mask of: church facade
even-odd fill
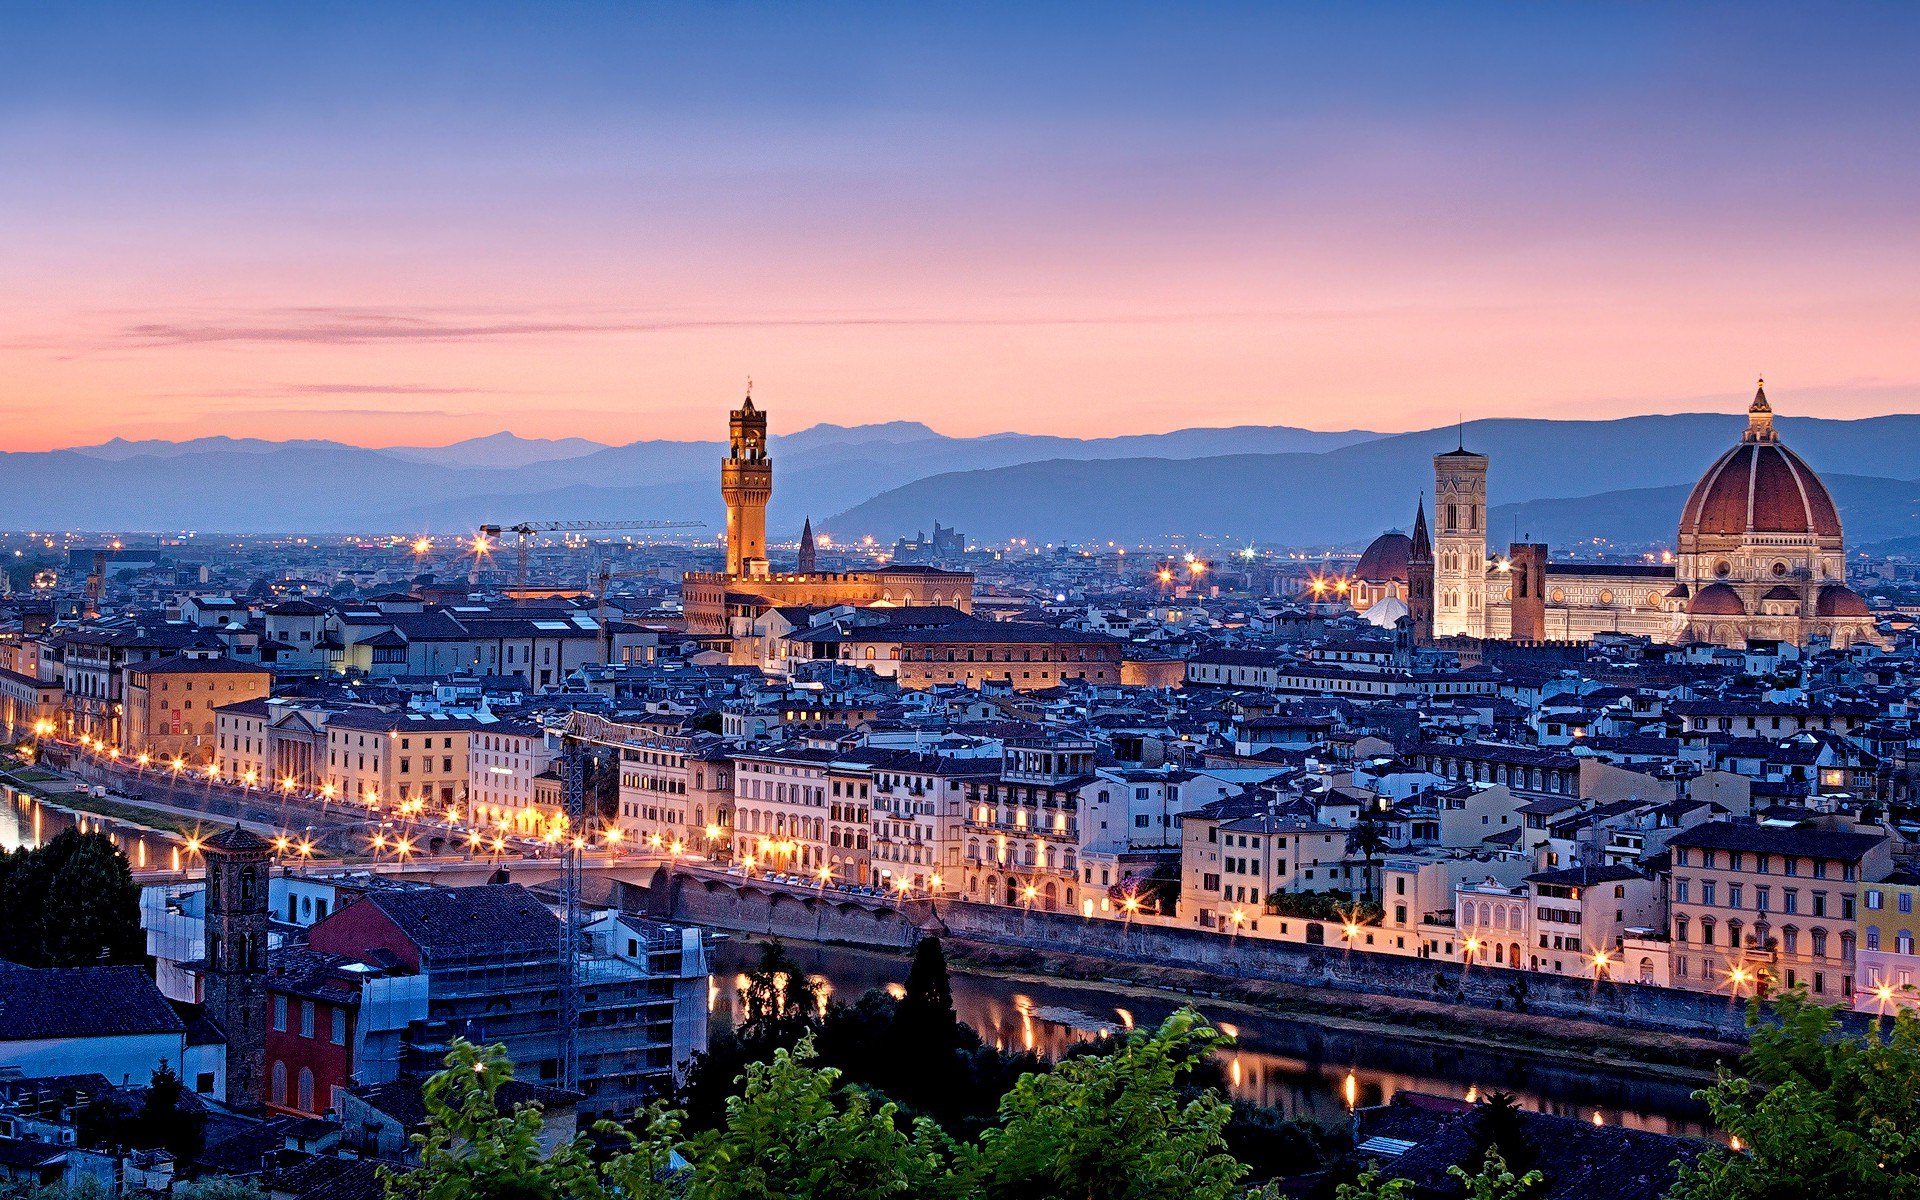
[[[755,405],[750,393],[729,417],[729,451],[721,466],[721,491],[727,507],[727,558],[725,571],[684,573],[682,580],[683,615],[688,632],[721,636],[749,634],[755,622],[773,608],[794,607],[948,605],[968,614],[972,611],[973,574],[921,566],[895,564],[871,570],[817,571],[810,518],[793,569],[775,572],[767,559],[766,512],[773,490],[773,462],[769,447],[766,411]]]
[[[1521,641],[1587,641],[1604,632],[1639,635],[1665,642],[1700,642],[1735,647],[1766,638],[1805,645],[1818,639],[1836,647],[1881,640],[1874,617],[1862,598],[1846,586],[1844,541],[1838,510],[1817,474],[1779,439],[1763,383],[1754,396],[1741,440],[1716,459],[1696,484],[1681,512],[1671,564],[1551,563],[1546,545],[1515,542],[1501,554],[1491,553],[1486,532],[1488,458],[1462,448],[1436,456],[1431,622],[1414,621],[1416,639],[1457,637]]]

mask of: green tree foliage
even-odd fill
[[[1380,904],[1369,899],[1356,900],[1339,891],[1315,892],[1311,891],[1295,892],[1277,890],[1266,897],[1265,906],[1269,913],[1305,919],[1344,923],[1349,921],[1361,925],[1378,925],[1384,917],[1384,909]]]
[[[584,1137],[549,1151],[540,1142],[543,1120],[537,1106],[525,1105],[503,1114],[497,1104],[498,1089],[514,1075],[502,1046],[482,1048],[457,1038],[446,1059],[446,1069],[429,1079],[422,1094],[427,1115],[426,1130],[413,1136],[421,1164],[413,1171],[381,1170],[389,1200],[593,1200],[603,1194],[599,1174],[586,1151]]]
[[[1460,1165],[1449,1166],[1447,1174],[1461,1183],[1461,1200],[1524,1200],[1541,1186],[1543,1178],[1538,1170],[1516,1174],[1500,1156],[1497,1150],[1489,1149],[1481,1166],[1471,1171]],[[1384,1177],[1377,1163],[1371,1163],[1354,1182],[1340,1185],[1335,1192],[1335,1200],[1400,1200],[1411,1195],[1411,1185],[1408,1180]]]
[[[1047,1072],[1024,1075],[1000,1104],[1000,1126],[987,1131],[982,1140],[991,1173],[988,1194],[1001,1200],[1051,1200],[1055,1197],[1085,1197],[1091,1200],[1223,1200],[1234,1195],[1248,1168],[1227,1154],[1223,1131],[1231,1115],[1228,1103],[1215,1091],[1183,1101],[1176,1092],[1181,1079],[1222,1037],[1189,1008],[1170,1016],[1157,1031],[1137,1031],[1111,1053],[1068,1059]]]
[[[888,1101],[875,1105],[868,1092],[839,1088],[840,1072],[809,1065],[814,1053],[810,1037],[794,1050],[777,1050],[771,1060],[748,1067],[743,1093],[728,1102],[726,1124],[695,1139],[688,1152],[694,1164],[688,1200],[936,1200],[972,1197],[979,1172],[977,1151],[961,1152],[929,1118],[917,1120],[909,1133],[898,1127],[896,1106]]]
[[[1804,1197],[1906,1200],[1920,1196],[1920,1017],[1902,1009],[1872,1037],[1841,1036],[1835,1011],[1815,1005],[1800,991],[1777,994],[1770,1021],[1756,1002],[1749,1007],[1750,1046],[1737,1075],[1725,1071],[1715,1086],[1700,1092],[1718,1128],[1740,1142],[1741,1150],[1714,1148],[1684,1167],[1672,1195],[1677,1200],[1768,1200]]]
[[[537,1106],[501,1113],[496,1093],[513,1071],[502,1050],[456,1041],[443,1070],[425,1086],[426,1129],[415,1136],[420,1166],[383,1175],[392,1200],[884,1200],[1236,1200],[1249,1169],[1226,1151],[1229,1106],[1215,1089],[1182,1090],[1219,1035],[1189,1008],[1109,1049],[1022,1075],[1001,1101],[997,1122],[975,1142],[956,1142],[931,1117],[910,1117],[892,1101],[818,1063],[812,1034],[748,1066],[716,1125],[684,1139],[682,1114],[656,1104],[623,1128],[604,1121],[560,1147],[544,1148]]]
[[[139,890],[125,858],[104,833],[83,834],[69,828],[38,848],[21,848],[0,859],[0,911],[8,914],[0,923],[0,957],[35,968],[145,963],[145,943],[139,920]]]

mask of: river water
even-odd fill
[[[17,848],[38,846],[68,828],[106,834],[126,856],[134,870],[177,868],[177,840],[169,834],[83,813],[76,813],[47,804],[11,786],[0,785],[0,852],[10,852]]]
[[[1432,1046],[1397,1036],[1389,1023],[1363,1034],[1326,1028],[1307,1021],[1198,1002],[1201,1013],[1236,1037],[1236,1046],[1221,1052],[1233,1096],[1325,1122],[1343,1122],[1352,1108],[1382,1104],[1401,1091],[1472,1100],[1498,1090],[1515,1094],[1526,1108],[1669,1134],[1704,1135],[1709,1131],[1705,1106],[1691,1098],[1692,1085],[1645,1077],[1629,1067],[1558,1062],[1485,1047]],[[1066,981],[1035,984],[955,971],[951,978],[957,1014],[991,1044],[1057,1056],[1073,1043],[1155,1025],[1178,1006],[1177,1000],[1114,994],[1097,983]],[[903,985],[909,963],[905,955],[789,943],[788,949],[809,975],[824,980],[834,996],[849,1000],[871,989]],[[758,958],[758,948],[751,938],[735,937],[721,942],[713,957],[715,1025],[732,1024],[741,976]]]

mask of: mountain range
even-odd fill
[[[1431,455],[1463,444],[1490,456],[1490,526],[1500,538],[1513,531],[1567,549],[1595,536],[1633,546],[1669,541],[1687,488],[1744,427],[1740,416],[1679,414],[1594,421],[1502,419],[1410,433],[1320,432],[1286,427],[1187,428],[1161,434],[1082,439],[1008,433],[961,439],[910,421],[858,426],[822,424],[772,439],[776,483],[770,524],[775,538],[794,533],[804,516],[842,540],[869,534],[885,539],[944,523],[980,539],[1155,541],[1204,534],[1289,546],[1353,545],[1410,522],[1416,496],[1431,486]],[[691,519],[722,529],[717,441],[644,440],[624,445],[497,433],[440,447],[366,448],[319,440],[285,442],[220,437],[181,442],[120,440],[67,450],[0,454],[0,478],[12,527],[141,531],[193,529],[211,532],[466,532],[480,523],[551,519]],[[1857,419],[1781,418],[1782,437],[1828,480],[1855,546],[1913,536],[1920,511],[1920,414]]]

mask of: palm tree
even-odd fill
[[[1389,846],[1387,834],[1381,824],[1369,815],[1363,815],[1359,821],[1348,830],[1346,845],[1347,855],[1362,855],[1364,867],[1364,885],[1367,898],[1372,898],[1374,888],[1373,864]]]

